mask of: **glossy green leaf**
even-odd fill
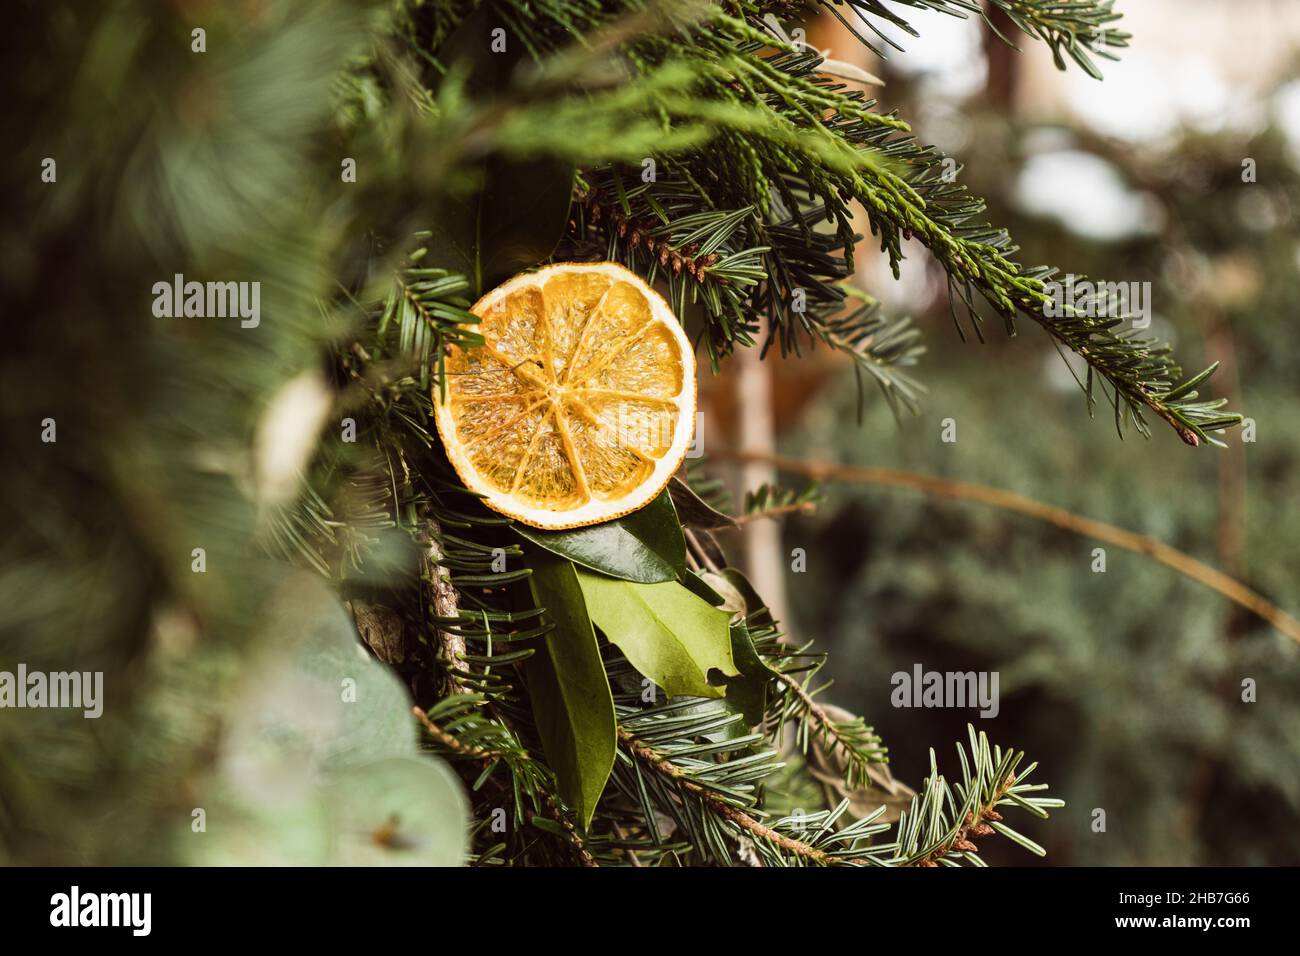
[[[724,696],[724,689],[710,682],[740,675],[733,657],[727,613],[712,607],[677,582],[642,584],[613,579],[578,569],[577,574],[591,619],[641,673],[663,688],[670,697],[685,695],[718,698]]]
[[[545,609],[543,620],[555,628],[539,640],[538,650],[525,665],[535,721],[547,760],[556,775],[561,798],[574,810],[583,829],[587,827],[610,774],[615,757],[617,727],[611,691],[574,565],[569,561],[537,549],[530,549],[528,559],[533,572],[529,580],[536,603]]]
[[[727,575],[707,571],[700,575],[688,570],[681,580],[684,586],[713,606],[729,614],[731,620],[730,633],[733,658],[740,672],[739,676],[724,680],[726,701],[744,715],[750,728],[762,722],[766,707],[768,684],[774,674],[759,656],[743,620],[747,605],[746,597]]]
[[[752,727],[762,722],[766,707],[768,685],[773,673],[762,660],[755,649],[747,629],[743,623],[734,623],[730,628],[732,654],[740,673],[738,677],[727,679],[725,687],[726,699],[744,714],[748,724]]]
[[[685,544],[677,514],[669,494],[665,491],[639,510],[615,520],[572,530],[547,532],[516,524],[516,530],[528,540],[583,567],[625,580],[648,584],[674,581],[685,572]]]

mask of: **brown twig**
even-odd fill
[[[412,706],[412,713],[430,735],[450,751],[475,759],[487,761],[505,758],[504,753],[461,743],[431,720],[423,709],[417,706]],[[564,829],[579,860],[584,867],[598,867],[599,865],[586,847],[576,828],[556,804],[552,796],[544,791],[540,791],[543,802],[550,818]]]
[[[683,526],[684,537],[689,547],[689,556],[697,566],[696,570],[705,569],[720,574],[722,570],[709,555],[707,550],[700,542],[693,529]]]
[[[501,758],[505,755],[499,752],[462,743],[432,721],[424,710],[417,706],[412,706],[412,713],[430,735],[447,749],[459,754],[479,760],[493,760]]]
[[[420,536],[420,554],[421,576],[430,592],[428,606],[434,617],[443,619],[456,618],[459,612],[458,596],[442,564],[443,555],[438,542],[439,527],[434,519],[424,516],[425,527]],[[438,658],[443,665],[444,679],[444,697],[467,692],[454,671],[462,664],[466,650],[464,636],[430,622],[429,629],[436,638],[438,649]]]
[[[598,187],[592,186],[577,191],[575,200],[589,209],[590,222],[594,226],[606,220],[606,230],[615,233],[633,249],[643,246],[652,257],[657,257],[660,266],[672,269],[674,275],[685,271],[702,284],[720,257],[717,253],[700,254],[698,243],[680,247],[673,246],[663,234],[663,224],[653,217],[637,217],[624,213],[616,198],[604,196]],[[727,280],[716,277],[717,282],[725,285]]]
[[[541,795],[550,819],[562,827],[581,865],[588,868],[599,868],[598,863],[587,848],[581,836],[572,822],[556,803],[549,792],[542,791]]]
[[[620,738],[636,756],[656,771],[674,781],[706,803],[715,811],[733,823],[757,837],[766,840],[802,857],[812,860],[822,865],[833,865],[851,861],[839,860],[829,854],[779,833],[759,822],[740,809],[728,803],[711,791],[693,781],[666,758],[637,738],[630,732],[620,727],[618,733]]]
[[[1289,638],[1300,644],[1300,621],[1236,579],[1155,538],[1082,516],[1013,492],[984,485],[946,479],[915,472],[875,466],[849,466],[769,456],[762,457],[779,470],[815,478],[915,490],[937,497],[976,502],[1032,518],[1082,536],[1096,539],[1132,552],[1145,555],[1202,584],[1265,621]],[[740,452],[714,451],[711,456],[726,460],[747,460],[755,456]]]
[[[791,513],[812,513],[816,511],[816,504],[812,502],[802,502],[772,507],[762,511],[733,516],[732,519],[736,525],[742,525],[763,518],[772,518]]]

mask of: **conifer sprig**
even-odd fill
[[[1025,34],[1048,45],[1059,68],[1064,69],[1067,55],[1091,76],[1101,80],[1101,74],[1089,54],[1113,60],[1118,58],[1108,48],[1122,49],[1128,46],[1131,35],[1109,26],[1122,18],[1110,0],[992,0],[992,4]],[[902,50],[901,46],[877,27],[874,20],[887,22],[914,37],[919,35],[902,14],[889,8],[883,0],[817,0],[821,6],[827,9],[878,55],[884,56],[883,49],[860,32],[858,27],[863,26],[891,48]],[[959,17],[981,17],[1005,42],[1014,47],[1014,39],[1001,33],[980,0],[888,0],[895,4],[921,10],[931,10]],[[842,6],[850,9],[857,20],[848,20],[840,10]]]
[[[980,308],[988,308],[1014,333],[1017,318],[1029,318],[1086,361],[1090,373],[1082,384],[1091,410],[1099,388],[1113,408],[1118,429],[1149,434],[1148,415],[1166,421],[1186,443],[1198,444],[1239,421],[1218,402],[1201,400],[1189,383],[1202,384],[1203,376],[1186,377],[1165,345],[1137,334],[1127,316],[1091,317],[1068,307],[1061,318],[1048,316],[1046,286],[1054,270],[1020,265],[1010,236],[984,222],[985,206],[951,175],[958,168],[937,150],[918,144],[904,121],[824,70],[820,53],[787,44],[764,23],[765,16],[792,12],[763,3],[739,2],[725,9],[694,10],[690,17],[666,17],[661,32],[647,34],[623,46],[621,62],[652,88],[648,98],[625,104],[635,116],[641,108],[657,118],[665,138],[645,154],[672,175],[676,218],[689,224],[685,232],[660,217],[655,254],[624,249],[621,255],[650,273],[681,269],[697,282],[672,279],[678,298],[710,302],[707,346],[714,363],[734,346],[752,343],[758,313],[771,318],[770,336],[789,352],[806,335],[838,348],[855,338],[853,327],[824,334],[843,307],[842,293],[829,291],[852,272],[854,236],[851,202],[858,201],[895,272],[901,267],[903,240],[914,237],[928,249],[948,275],[951,298],[963,305],[978,334]],[[1109,2],[1074,4],[1006,0],[998,5],[1028,34],[1082,61],[1126,44],[1126,35],[1110,27],[1116,16]],[[530,5],[526,11],[503,1],[502,14],[540,56],[561,51],[609,28],[619,17],[603,7]],[[698,282],[677,248],[695,226],[726,223],[730,282]],[[519,125],[502,146],[522,154],[552,143],[553,132]],[[980,6],[963,0],[920,1],[910,4],[959,15],[979,14]],[[880,382],[894,403],[911,404],[919,389],[897,378]],[[727,219],[693,219],[750,209],[756,222],[746,235]],[[860,13],[899,24],[900,18],[882,3],[864,0]],[[688,126],[697,134],[701,123],[710,129],[709,145],[670,138]],[[872,375],[891,365],[876,351],[859,364]],[[690,78],[689,83],[653,86],[665,74]],[[584,196],[605,196],[598,174]],[[613,157],[609,148],[593,147],[595,155]],[[635,210],[624,210],[631,221],[642,218]]]

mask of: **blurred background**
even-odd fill
[[[1225,435],[1226,449],[1190,449],[1166,429],[1120,441],[1104,403],[1091,420],[1070,368],[1042,332],[1026,321],[1012,340],[996,322],[964,343],[953,326],[942,275],[918,245],[897,282],[869,238],[858,249],[860,283],[894,315],[913,315],[929,349],[914,372],[929,390],[920,413],[896,420],[869,383],[860,424],[853,368],[824,349],[800,359],[737,357],[744,374],[703,381],[705,445],[826,462],[887,466],[995,486],[1157,538],[1233,575],[1293,614],[1300,608],[1300,343],[1291,332],[1300,303],[1300,5],[1289,0],[1138,0],[1120,5],[1132,44],[1097,82],[1076,68],[1060,73],[1039,43],[1012,51],[977,22],[917,14],[918,39],[894,34],[903,51],[880,61],[828,16],[808,28],[808,42],[883,79],[878,99],[963,166],[958,178],[990,203],[990,222],[1010,228],[1025,262],[1115,281],[1152,283],[1152,334],[1171,342],[1189,371],[1220,361],[1212,391],[1248,417],[1247,430]],[[1205,587],[1142,555],[1107,547],[1105,573],[1093,571],[1098,542],[982,505],[927,498],[911,491],[830,483],[815,510],[746,524],[735,536],[760,591],[771,598],[792,635],[831,652],[829,700],[867,717],[891,747],[895,773],[915,786],[928,769],[928,744],[960,735],[975,711],[892,708],[890,674],[913,669],[999,671],[1002,712],[978,724],[996,740],[1028,750],[1067,808],[1028,832],[1048,848],[1048,865],[1300,864],[1300,646]],[[796,489],[807,480],[751,464],[728,472],[735,491],[773,480]],[[990,845],[989,861],[1024,862],[1013,853]],[[1257,702],[1240,699],[1247,677],[1258,683]],[[806,551],[806,571],[791,571],[795,548]],[[941,440],[944,420],[955,422],[956,442]]]

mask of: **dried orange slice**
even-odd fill
[[[688,338],[666,302],[640,278],[618,264],[560,264],[517,276],[483,296],[470,310],[479,317],[484,346],[451,350],[446,362],[447,385],[445,397],[435,388],[436,425],[451,463],[468,488],[483,495],[489,507],[541,530],[571,528],[616,518],[644,506],[660,492],[684,458],[693,433],[696,403],[695,362]]]

